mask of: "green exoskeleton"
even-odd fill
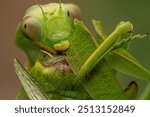
[[[121,22],[115,29],[107,38],[104,33],[101,24],[97,21],[93,21],[94,27],[99,35],[97,40],[91,33],[80,20],[81,16],[80,8],[73,4],[54,3],[50,3],[45,5],[35,5],[28,9],[25,14],[17,29],[16,39],[16,43],[26,54],[28,58],[30,67],[26,71],[16,60],[15,63],[16,71],[20,79],[24,89],[30,99],[133,99],[137,93],[137,85],[133,81],[125,91],[120,87],[114,75],[114,70],[123,72],[135,77],[140,78],[145,77],[142,79],[150,80],[150,74],[132,55],[127,52],[127,47],[132,39],[137,38],[142,38],[142,36],[140,35],[133,36],[133,25],[129,22]],[[39,87],[39,90],[37,94],[30,92],[34,90],[31,88],[27,88],[33,84],[32,86]],[[123,68],[122,65],[125,67],[131,65],[131,69],[136,68],[141,71],[140,73],[136,70],[131,71],[126,68]],[[46,98],[41,98],[40,96],[36,96],[41,94],[42,91],[45,97],[46,94]],[[26,82],[25,79],[20,78],[26,75],[29,81]],[[113,60],[113,63],[109,62]],[[24,70],[24,72],[20,71]],[[101,41],[100,36],[102,39]]]

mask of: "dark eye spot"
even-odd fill
[[[70,12],[68,10],[67,13],[68,17],[70,17]]]
[[[24,29],[28,28],[27,27],[26,23],[25,25],[24,23]]]
[[[20,25],[21,29],[23,35],[28,38],[34,40],[32,39],[36,40],[34,39],[39,39],[41,37],[42,31],[42,25],[40,21],[39,22],[38,18],[30,16],[26,16],[22,21]]]
[[[134,31],[130,30],[126,33],[132,33]]]

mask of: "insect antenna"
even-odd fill
[[[61,0],[59,0],[59,8],[61,12],[62,9]]]
[[[34,0],[37,5],[38,5],[42,12],[44,18],[44,11],[40,4],[37,0]]]

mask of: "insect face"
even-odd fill
[[[35,44],[43,48],[45,49],[43,50],[53,50],[57,52],[58,51],[66,51],[69,47],[69,38],[72,33],[72,27],[74,19],[80,19],[80,10],[78,6],[71,4],[61,4],[61,8],[59,3],[50,3],[50,4],[42,5],[35,5],[28,9],[20,25],[21,31],[24,36]]]

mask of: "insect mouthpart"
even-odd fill
[[[55,56],[57,53],[54,49],[47,47],[46,47],[42,45],[37,41],[32,40],[32,43],[40,49],[40,51],[49,56],[52,58],[54,54]]]
[[[62,41],[53,45],[53,46],[56,51],[60,51],[63,52],[67,50],[70,46],[70,44],[68,40],[64,40],[66,41]]]
[[[39,50],[42,52],[47,55],[51,58],[53,58],[53,55],[50,53],[44,50]]]
[[[53,58],[55,56],[61,56],[66,55],[65,52],[66,51],[56,51],[52,49],[46,50],[48,49],[40,47],[40,51],[43,52],[43,53],[51,58]]]
[[[66,56],[58,56],[54,58],[52,58],[46,57],[39,61],[45,68],[50,68],[52,71],[57,72],[61,74],[67,75],[71,75],[73,72],[71,68],[66,59]]]

